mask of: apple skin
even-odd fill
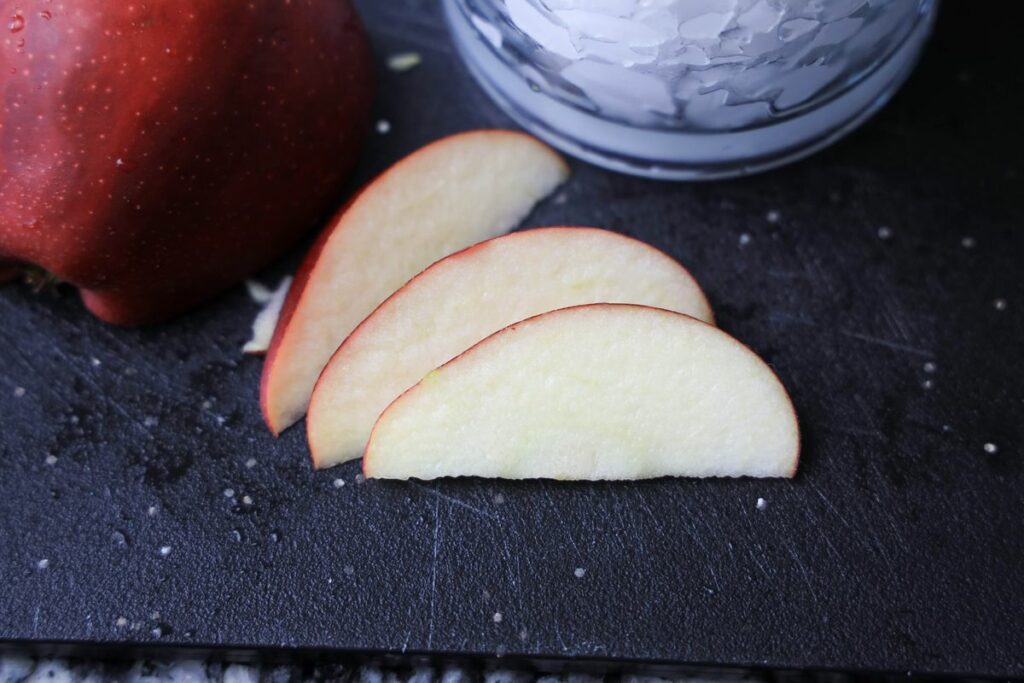
[[[79,0],[68,4],[41,0],[0,0],[0,100],[0,276],[10,275],[11,264],[33,264],[80,288],[86,308],[107,322],[128,325],[156,322],[183,312],[235,284],[291,247],[336,201],[355,164],[368,129],[373,88],[371,55],[363,28],[349,0],[154,0],[144,3]]]
[[[4,283],[17,278],[19,274],[19,270],[16,265],[0,262],[0,284]]]

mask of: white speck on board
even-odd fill
[[[407,52],[391,55],[387,61],[387,65],[390,70],[396,72],[403,72],[408,71],[421,64],[422,59],[419,53],[415,52]]]

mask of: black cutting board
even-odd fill
[[[1024,476],[1021,464],[1024,363],[1022,82],[1015,27],[963,2],[947,2],[920,70],[884,113],[836,147],[784,170],[743,180],[708,184],[665,184],[613,175],[577,163],[562,202],[547,201],[526,224],[595,224],[639,237],[680,258],[706,287],[722,326],[769,359],[791,391],[802,421],[805,454],[795,481],[664,480],[630,484],[458,481],[425,484],[358,482],[355,462],[324,473],[311,470],[301,428],[274,440],[262,425],[256,398],[261,361],[240,354],[256,307],[241,288],[171,324],[143,330],[114,329],[89,318],[71,291],[56,296],[8,285],[0,296],[0,641],[307,647],[345,651],[413,652],[1024,676]],[[412,49],[423,54],[421,67],[400,75],[381,68],[379,110],[392,132],[373,138],[356,181],[364,180],[415,147],[453,131],[509,123],[474,85],[453,53],[435,2],[362,2],[379,57]],[[261,277],[271,283],[294,267],[297,252]]]

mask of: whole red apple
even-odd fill
[[[372,95],[371,57],[361,24],[349,0],[0,0],[0,277],[15,265],[34,264],[81,288],[84,304],[98,317],[117,324],[138,324],[162,320],[196,305],[268,263],[300,238],[336,200],[354,165],[366,133]]]

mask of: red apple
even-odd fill
[[[368,124],[372,90],[371,60],[364,31],[349,0],[149,0],[145,2],[0,0],[0,249],[0,276],[14,264],[34,264],[81,288],[86,307],[102,319],[123,325],[157,321],[182,312],[237,282],[294,244],[338,196],[356,161]]]

